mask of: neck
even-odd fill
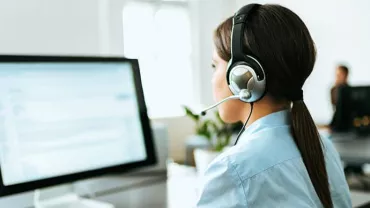
[[[278,112],[279,111],[284,110],[288,108],[289,104],[285,103],[277,104],[272,105],[271,103],[267,102],[262,102],[262,100],[253,104],[253,110],[249,120],[246,126],[248,126],[255,122],[257,120],[272,113]],[[250,104],[246,104],[246,106],[243,111],[241,120],[244,124],[246,122],[248,117],[250,113]]]

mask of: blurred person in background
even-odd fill
[[[348,86],[348,79],[349,69],[347,66],[343,65],[338,65],[336,69],[336,73],[335,82],[334,86],[331,89],[331,103],[333,107],[334,111],[337,103],[338,95],[338,90],[340,87],[344,87]]]
[[[335,82],[333,87],[331,88],[330,93],[332,107],[334,112],[333,113],[332,119],[329,125],[329,129],[332,133],[333,132],[338,128],[338,124],[340,127],[340,123],[338,123],[336,109],[337,104],[338,100],[338,94],[340,89],[344,87],[348,87],[348,79],[349,69],[347,66],[343,65],[337,65],[337,67],[335,71]]]

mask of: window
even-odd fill
[[[138,58],[140,66],[144,93],[150,117],[159,117],[181,115],[183,112],[182,105],[194,102],[192,78],[191,57],[191,30],[187,4],[183,3],[179,4],[168,1],[157,2],[139,1],[135,1],[125,5],[123,11],[123,29],[124,51],[125,56],[132,58]]]

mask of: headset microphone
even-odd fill
[[[214,108],[223,103],[230,100],[240,100],[242,101],[247,100],[251,97],[251,93],[248,90],[244,89],[239,92],[239,95],[233,95],[226,98],[207,108],[200,112],[202,113],[199,113],[203,116],[205,116],[207,111]]]
[[[207,111],[214,108],[223,103],[229,100],[235,99],[239,99],[239,96],[237,95],[232,95],[234,96],[230,96],[226,98],[211,106],[207,108],[200,112],[202,113],[199,113],[203,116],[205,116]]]

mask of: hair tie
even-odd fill
[[[294,102],[295,101],[300,101],[302,100],[303,102],[303,90],[301,89],[299,90],[294,92],[290,94],[289,98]]]

